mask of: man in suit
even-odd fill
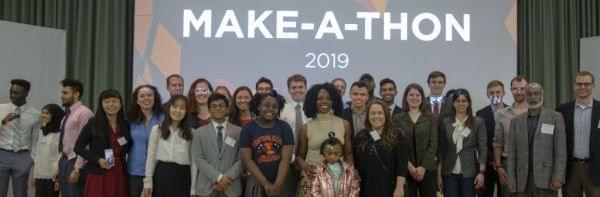
[[[485,174],[485,187],[479,192],[479,196],[486,197],[494,197],[494,190],[497,185],[498,188],[498,196],[502,196],[500,191],[501,186],[498,181],[498,173],[493,168],[493,142],[495,126],[496,114],[497,111],[504,109],[507,105],[503,102],[503,98],[505,95],[504,87],[503,83],[497,80],[493,80],[488,83],[486,90],[487,96],[490,100],[490,105],[483,108],[476,112],[476,115],[484,120],[486,128],[487,144],[487,162]]]
[[[241,182],[239,178],[242,170],[242,165],[239,153],[239,148],[238,144],[241,128],[228,122],[227,118],[229,103],[225,96],[218,94],[212,94],[208,99],[209,112],[212,118],[212,122],[193,131],[192,156],[194,164],[199,168],[199,172],[194,182],[194,188],[192,193],[199,196],[213,197],[234,196],[240,196],[242,192]]]
[[[600,102],[592,98],[592,92],[595,86],[593,75],[586,71],[582,71],[577,74],[573,87],[575,91],[577,98],[573,101],[561,105],[556,109],[563,115],[566,127],[567,153],[566,184],[563,192],[564,196],[583,196],[583,191],[588,196],[600,196],[600,146],[597,145],[600,143]]]
[[[351,127],[352,137],[353,137],[361,130],[365,127],[364,123],[366,118],[366,104],[369,99],[369,93],[368,87],[365,83],[358,81],[360,82],[355,82],[351,85],[350,92],[351,105],[342,112],[342,118],[348,121]]]
[[[431,111],[435,118],[439,120],[443,119],[443,118],[450,110],[451,105],[444,105],[446,102],[443,93],[446,83],[446,77],[444,73],[440,71],[434,71],[429,74],[427,80],[428,86],[430,90],[430,95],[426,97]],[[437,121],[440,122],[442,121]]]
[[[387,78],[380,80],[380,95],[385,104],[387,104],[387,105],[390,110],[391,116],[398,114],[401,112],[401,108],[396,104],[395,103],[395,98],[397,94],[397,92],[396,83],[392,80],[388,78]]]
[[[506,151],[508,157],[507,162],[508,188],[518,196],[558,196],[557,192],[562,186],[565,181],[566,153],[566,146],[564,120],[561,114],[552,110],[543,107],[543,87],[537,83],[530,83],[526,89],[527,101],[529,108],[527,113],[517,116],[511,120]]]

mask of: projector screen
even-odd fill
[[[133,85],[153,84],[159,88],[163,97],[168,94],[166,90],[166,76],[175,73],[181,74],[185,79],[186,93],[192,81],[198,78],[206,78],[215,85],[225,85],[232,91],[238,86],[245,85],[253,88],[257,79],[263,76],[271,79],[280,93],[287,95],[286,81],[289,76],[296,73],[302,74],[307,78],[309,85],[343,77],[349,85],[363,73],[371,73],[377,82],[386,77],[396,81],[399,94],[396,100],[400,102],[403,88],[410,83],[421,83],[427,91],[427,74],[434,70],[441,70],[448,76],[446,90],[453,88],[465,88],[471,91],[475,106],[482,106],[489,102],[485,97],[485,87],[490,80],[497,79],[507,84],[516,73],[516,0],[495,1],[415,0],[330,0],[326,1],[316,0],[271,1],[259,0],[221,0],[217,1],[195,0],[136,0]]]

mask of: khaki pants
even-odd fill
[[[590,180],[589,173],[589,163],[571,162],[571,166],[569,170],[570,172],[570,176],[567,182],[563,191],[564,196],[569,197],[579,197],[583,196],[584,191],[587,197],[600,197],[600,187],[593,185]]]

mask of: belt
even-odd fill
[[[572,162],[573,160],[573,162],[582,163],[588,163],[589,162],[589,158],[582,159],[578,158],[573,158]]]
[[[0,148],[0,151],[15,153],[23,153],[31,151],[28,149],[22,149],[15,152],[14,150],[4,149]]]

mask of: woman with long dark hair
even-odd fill
[[[241,86],[236,89],[233,95],[230,107],[229,120],[232,123],[241,127],[242,127],[249,123],[253,121],[253,116],[250,107],[253,96],[252,92],[250,88],[246,86]]]
[[[393,125],[388,107],[382,100],[372,100],[367,107],[367,113],[365,123],[365,129],[361,130],[357,135],[354,142],[355,148],[355,164],[361,178],[360,196],[388,196],[401,197],[405,195],[404,188],[408,161],[407,148],[403,133],[399,129]]]
[[[245,196],[250,197],[273,196],[294,196],[289,192],[290,186],[289,179],[286,178],[289,170],[294,142],[292,130],[288,123],[278,119],[279,114],[285,102],[282,96],[275,91],[271,91],[264,94],[257,94],[253,102],[253,112],[259,117],[242,128],[240,136],[240,154],[243,162],[246,168],[251,174],[248,180],[245,191]]]
[[[195,178],[196,172],[195,167],[192,166],[190,149],[192,137],[192,133],[191,128],[187,121],[188,115],[188,101],[186,97],[182,95],[175,95],[169,100],[165,106],[166,114],[162,123],[153,127],[151,133],[149,142],[145,172],[143,196],[147,197],[154,196],[162,197],[171,196],[190,196],[193,190],[192,185],[192,177]]]
[[[61,123],[64,116],[64,112],[61,107],[56,104],[48,104],[42,108],[41,120],[42,124],[41,130],[38,135],[38,139],[35,151],[33,175],[34,180],[34,185],[36,189],[35,197],[58,197],[59,193],[57,180],[53,180],[54,176],[58,174],[58,168],[57,164],[62,154],[55,148],[59,146],[60,129]]]
[[[128,188],[129,196],[140,196],[143,189],[143,179],[145,175],[146,158],[147,152],[148,142],[152,128],[160,123],[164,119],[162,111],[162,106],[161,97],[156,87],[149,85],[140,85],[134,90],[126,115],[127,118],[130,123],[131,143],[127,161],[128,183]]]
[[[440,136],[441,141],[438,156],[438,173],[437,180],[439,189],[443,189],[445,197],[472,197],[476,196],[476,189],[482,188],[484,183],[484,174],[487,161],[487,132],[484,121],[479,117],[475,117],[472,108],[472,103],[470,95],[468,91],[464,89],[457,89],[452,96],[452,106],[449,116],[445,117],[441,125]]]
[[[408,187],[407,196],[414,197],[418,196],[425,197],[435,197],[436,193],[436,155],[438,146],[437,123],[436,119],[430,111],[424,95],[423,89],[420,85],[412,83],[408,85],[405,89],[403,96],[403,112],[395,116],[393,122],[400,130],[404,132],[407,140],[408,154],[408,174],[407,179]]]
[[[125,118],[122,106],[122,98],[119,92],[110,89],[102,92],[99,97],[98,101],[99,105],[94,118],[90,120],[78,137],[75,148],[75,152],[87,161],[85,168],[88,173],[84,191],[84,196],[95,196],[102,197],[106,196],[123,197],[127,196],[126,169],[126,157],[131,141],[129,129],[129,125]]]
[[[213,93],[213,88],[210,82],[203,78],[201,78],[194,81],[190,87],[188,94],[189,103],[188,110],[192,130],[210,123],[210,116],[209,109],[207,103],[209,95]]]

